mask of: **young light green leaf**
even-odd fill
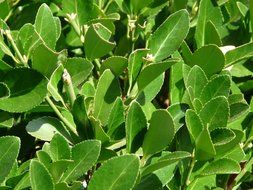
[[[47,92],[47,87],[46,89],[47,82],[46,80],[41,74],[34,70],[30,69],[22,68],[18,68],[20,69],[12,69],[6,72],[7,73],[3,76],[2,81],[3,82],[7,85],[10,91],[10,95],[9,97],[4,99],[0,99],[0,109],[10,112],[24,112],[29,110],[37,106],[43,101],[46,96]]]
[[[33,190],[54,190],[54,187],[53,180],[50,174],[44,165],[39,162],[40,161],[32,160],[30,164],[30,168],[29,173],[30,171],[30,180],[31,186]]]
[[[71,154],[69,145],[65,138],[61,135],[58,133],[56,133],[53,137],[50,143],[50,150],[51,154],[50,154],[54,162],[55,161],[56,161],[64,159],[70,159],[70,154]]]
[[[125,57],[117,56],[113,56],[111,57],[110,57],[103,61],[100,69],[100,71],[102,74],[104,70],[109,69],[110,69],[112,73],[116,76],[118,76],[122,74],[127,67],[128,61]]]
[[[89,21],[97,17],[98,13],[98,11],[94,3],[93,4],[93,0],[84,0],[86,1],[80,0],[70,0],[72,1],[67,0],[63,0],[62,3],[62,8],[64,13],[67,14],[71,15],[72,13],[74,16],[74,20],[77,20],[78,24],[81,26],[85,24]]]
[[[61,62],[60,63],[60,59],[62,56],[66,57],[65,53],[66,53],[65,51],[59,52],[60,53],[56,52],[53,51],[43,44],[41,44],[37,46],[32,55],[32,68],[38,71],[48,78],[49,80],[52,74]]]
[[[138,89],[140,92],[153,81],[157,78],[164,72],[171,67],[171,66],[177,62],[176,60],[171,60],[167,61],[158,63],[151,64],[144,68],[139,75],[137,80],[138,88]]]
[[[228,75],[218,75],[218,76],[211,79],[206,85],[203,89],[200,96],[200,101],[201,101],[203,105],[213,98],[217,97],[218,96],[223,96],[228,97],[230,91],[231,81],[230,76]]]
[[[95,139],[100,140],[102,144],[103,145],[109,142],[110,141],[110,137],[107,135],[102,126],[99,120],[95,119],[94,117],[90,117],[89,119],[94,133]]]
[[[118,136],[116,135],[118,132],[121,133],[125,130],[125,128],[122,124],[125,122],[124,107],[122,99],[119,96],[114,103],[114,104],[112,108],[111,113],[110,113],[107,127],[108,129],[107,133],[110,137],[114,139],[118,139]],[[119,136],[120,138],[122,137],[120,136]],[[124,132],[123,133],[124,135]]]
[[[67,160],[63,159],[65,160],[59,160],[54,162],[50,164],[49,171],[52,176],[52,177],[54,181],[55,182],[59,182],[59,180],[62,176],[64,173],[68,168],[71,163],[73,163],[73,160]]]
[[[80,143],[75,145],[72,149],[72,158],[75,162],[71,163],[67,170],[64,174],[60,180],[61,181],[71,182],[76,180],[80,177],[84,175],[96,162],[98,158],[100,153],[101,145],[100,141],[94,140],[90,140],[88,141],[84,141]]]
[[[10,172],[18,156],[20,147],[20,140],[18,137],[12,136],[3,136],[5,137],[0,137],[0,183],[2,183],[8,175]]]
[[[102,75],[99,80],[95,96],[94,104],[94,117],[100,120],[102,125],[106,125],[107,124],[109,115],[111,110],[113,106],[113,104],[117,97],[121,94],[119,85],[117,80],[111,72],[110,70],[106,70]]]
[[[175,124],[174,124],[172,116],[165,110],[156,110],[152,115],[152,117],[150,121],[150,125],[144,139],[143,146],[142,145],[144,156],[146,157],[150,155],[154,154],[162,150],[167,146],[170,144],[174,137],[175,131]],[[158,142],[157,139],[161,139]]]
[[[133,188],[138,176],[140,164],[138,157],[134,155],[122,155],[124,156],[119,156],[111,159],[103,163],[103,164],[94,174],[88,186],[88,190],[102,190],[106,189],[115,190],[128,190]],[[110,173],[110,175],[107,174]]]
[[[26,127],[27,132],[34,137],[45,141],[51,141],[55,133],[59,133],[64,136],[67,140],[71,142],[72,139],[70,135],[63,125],[58,119],[50,117],[45,117],[47,116],[43,117],[30,121]]]
[[[188,130],[190,134],[193,138],[196,142],[196,140],[201,133],[204,128],[204,127],[200,118],[194,110],[188,109],[186,112],[185,118],[186,120],[186,125]]]
[[[111,35],[111,32],[101,24],[94,24],[90,26],[86,34],[85,45],[85,50],[86,56],[89,60],[93,60],[97,58],[99,58],[105,55],[111,51],[114,47],[115,45],[116,44],[109,41],[108,41]]]
[[[208,160],[214,157],[216,153],[214,146],[211,140],[211,138],[209,132],[207,128],[204,128],[197,138],[195,143],[196,145],[196,159],[199,160],[203,161],[204,160]]]
[[[87,111],[85,103],[85,99],[83,95],[79,96],[78,96],[75,101],[72,108],[72,113],[73,119],[77,127],[77,131],[79,136],[80,137],[84,139],[89,139],[93,137],[93,130],[91,124],[89,120]]]
[[[20,29],[18,34],[18,38],[23,48],[24,52],[24,53],[27,57],[29,59],[34,50],[35,48],[36,50],[37,46],[43,43],[44,43],[42,39],[41,38],[33,25],[29,23],[27,23]]]
[[[149,50],[147,49],[137,49],[130,54],[128,62],[128,70],[129,84],[129,88],[131,89],[133,84],[136,80],[140,72],[143,65],[143,58],[146,57]]]
[[[216,128],[226,127],[227,125],[228,120],[229,116],[229,107],[227,99],[223,96],[219,96],[210,100],[210,101],[205,104],[202,110],[200,110],[199,115],[205,127],[208,127],[210,131]]]
[[[214,175],[221,174],[236,174],[240,172],[241,170],[240,165],[235,161],[231,159],[225,158],[221,158],[223,159],[216,160],[212,162],[204,168],[201,172],[200,176]]]
[[[56,44],[57,39],[58,37],[57,32],[59,32],[56,24],[52,13],[50,9],[46,4],[42,4],[39,9],[36,16],[35,23],[34,25],[36,30],[45,43],[49,48],[54,49]]]
[[[206,45],[210,44],[214,44],[220,47],[222,44],[219,33],[218,33],[217,29],[211,20],[210,20],[206,23],[205,30],[205,43]]]
[[[197,28],[196,26],[195,38],[197,45],[198,49],[199,48],[205,45],[205,36],[207,28],[207,22],[209,21],[213,22],[214,26],[217,27],[221,26],[223,21],[222,20],[223,17],[220,9],[217,5],[216,7],[213,2],[209,0],[201,0],[199,7],[198,15]],[[210,54],[205,54],[208,55]]]
[[[130,106],[126,118],[126,139],[127,151],[130,153],[135,153],[142,144],[147,128],[147,121],[145,115],[142,110],[141,106],[135,101],[133,101]]]
[[[47,85],[47,89],[48,91],[54,99],[56,101],[60,101],[64,106],[65,104],[65,103],[58,88],[58,85],[62,78],[63,72],[64,72],[64,68],[63,65],[59,65],[52,74],[49,81]]]
[[[191,68],[185,83],[186,88],[192,87],[191,88],[193,93],[192,96],[189,94],[192,101],[196,98],[199,98],[203,89],[206,85],[208,82],[208,80],[203,70],[198,66],[196,65]]]
[[[171,115],[175,124],[175,130],[177,131],[183,126],[185,122],[184,121],[185,113],[188,108],[188,105],[187,104],[183,104],[177,103],[178,104],[173,104],[167,108],[167,110]]]
[[[175,13],[171,14],[164,22],[155,32],[151,37],[149,41],[149,44],[150,52],[153,56],[154,61],[156,62],[161,61],[166,58],[170,56],[172,53],[178,49],[180,45],[183,41],[188,33],[189,27],[189,15],[187,11],[185,10],[180,10]]]
[[[87,60],[82,58],[68,58],[64,66],[66,66],[65,67],[69,73],[71,77],[73,85],[76,86],[77,86],[83,83],[91,73],[93,68],[93,64]]]

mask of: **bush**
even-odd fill
[[[252,65],[253,49],[253,16],[253,1],[241,0],[219,1],[203,0],[85,0],[19,1],[1,0],[0,5],[0,169],[0,189],[69,190],[155,190],[242,189],[252,188],[253,180],[252,168],[253,110],[252,95],[253,69]]]

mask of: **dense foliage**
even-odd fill
[[[0,0],[0,189],[69,190],[164,190],[251,189],[253,182],[252,164],[253,116],[253,102],[252,98],[253,86],[253,0],[243,0],[59,0]]]

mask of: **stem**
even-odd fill
[[[65,119],[61,113],[49,97],[47,95],[46,100],[50,106],[54,111],[56,114],[63,122],[68,128],[70,130],[76,135],[77,135],[76,128],[66,119]]]
[[[64,86],[65,86],[67,95],[70,101],[71,106],[72,108],[76,99],[76,96],[74,90],[73,84],[71,78],[71,77],[66,69],[64,69],[64,72],[62,78],[63,76]]]
[[[14,40],[11,34],[10,30],[6,30],[5,33],[12,46],[20,61],[26,66],[27,66],[27,62],[26,61],[20,52],[15,42],[14,41]]]
[[[184,189],[190,184],[190,177],[194,167],[195,163],[195,148],[193,151],[191,160],[189,168],[185,182],[183,190]]]

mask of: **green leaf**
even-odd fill
[[[63,159],[70,159],[70,154],[71,154],[69,145],[65,138],[61,135],[56,133],[53,137],[50,143],[50,154],[53,160],[53,161],[57,161]]]
[[[228,97],[228,98],[230,110],[230,118],[229,120],[230,122],[235,120],[246,113],[247,112],[249,111],[249,106],[245,100],[243,96],[243,94],[233,94]]]
[[[192,101],[196,98],[199,98],[203,89],[206,85],[208,82],[208,80],[203,70],[199,66],[195,65],[190,70],[187,76],[185,85],[187,89],[188,88],[191,87],[193,93],[191,97],[191,94],[190,97]]]
[[[203,109],[199,112],[199,115],[201,119],[203,122],[204,126],[209,128],[209,130],[212,130],[217,128],[226,127],[227,125],[228,120],[229,116],[229,108],[228,101],[224,96],[220,96],[212,99],[204,105]]]
[[[43,43],[43,41],[36,30],[35,31],[35,27],[32,24],[28,23],[24,25],[23,25],[21,29],[20,29],[18,34],[18,38],[23,48],[24,52],[24,53],[27,57],[29,59],[35,48],[36,50],[37,46]]]
[[[71,160],[58,160],[60,161],[56,161],[52,163],[51,164],[49,170],[51,175],[52,175],[54,182],[58,182],[61,176],[62,176],[69,166],[73,161]]]
[[[228,51],[225,55],[226,60],[225,65],[228,66],[238,63],[239,61],[248,59],[253,56],[253,43],[251,42],[252,43],[247,43],[235,48],[235,49]]]
[[[244,135],[244,133],[242,131],[238,130],[232,130],[235,135],[235,138],[233,139],[229,142],[225,144],[222,144],[218,146],[215,146],[215,150],[216,150],[218,156],[222,156],[223,158],[224,154],[232,152],[241,141]]]
[[[80,0],[73,0],[71,1],[67,0],[63,0],[62,3],[62,8],[64,13],[67,14],[74,14],[76,15],[75,18],[81,26],[85,24],[92,19],[96,18],[96,17],[98,13],[97,9],[93,3],[93,0],[84,0],[86,1]]]
[[[0,83],[0,99],[8,98],[10,95],[10,90],[6,84],[1,82]]]
[[[88,81],[84,83],[80,91],[80,95],[81,94],[85,96],[85,98],[94,97],[95,95],[95,89],[93,84],[91,83],[93,82]]]
[[[139,170],[140,165],[138,157],[134,155],[125,155],[123,156],[119,156],[111,159],[103,163],[103,165],[96,171],[92,177],[88,187],[88,190],[102,190],[106,189],[115,190],[128,190],[133,188],[138,176]],[[110,173],[110,175],[107,174]]]
[[[153,81],[157,78],[164,72],[171,67],[171,66],[177,62],[176,60],[171,60],[167,61],[158,63],[151,64],[144,68],[139,75],[137,80],[138,88],[138,89],[140,92]]]
[[[120,88],[117,80],[111,72],[110,70],[106,70],[101,76],[98,83],[96,92],[95,97],[94,104],[94,117],[100,120],[102,125],[106,125],[108,121],[108,118],[114,102],[117,98],[117,97],[121,95]]]
[[[0,128],[11,128],[13,126],[14,122],[14,118],[12,114],[8,113],[9,112],[0,111]]]
[[[179,52],[175,52],[172,56],[172,58],[180,58],[181,60],[181,61],[177,63],[170,68],[170,73],[169,90],[169,96],[171,104],[175,104],[176,103],[181,102],[181,100],[183,96],[185,86],[184,85],[183,77],[183,73],[182,69],[184,62]]]
[[[154,0],[131,0],[130,3],[132,5],[133,13],[137,14],[144,8],[151,4]]]
[[[89,28],[86,34],[85,41],[85,50],[86,56],[89,60],[93,60],[97,58],[99,58],[107,54],[115,47],[115,43],[108,41],[111,35],[111,32],[107,28],[100,24],[92,24]]]
[[[143,106],[150,102],[154,99],[161,89],[164,82],[164,80],[165,74],[163,73],[154,80],[147,85],[139,94],[137,98],[137,101]]]
[[[65,64],[64,67],[66,68],[70,75],[74,86],[77,86],[83,83],[91,73],[93,68],[93,64],[85,59],[81,58],[69,58]]]
[[[33,190],[54,190],[54,186],[52,178],[50,174],[43,164],[35,160],[32,160],[30,164],[30,178],[31,186]]]
[[[112,73],[116,76],[118,76],[122,74],[127,67],[128,61],[125,57],[117,56],[113,56],[111,57],[110,57],[103,61],[101,67],[100,71],[102,74],[104,70],[109,69],[110,69]]]
[[[101,143],[99,141],[95,140],[91,140],[87,141],[84,141],[80,143],[75,145],[72,149],[72,158],[74,162],[70,164],[67,171],[64,174],[60,180],[61,181],[71,182],[76,180],[80,177],[84,175],[96,162],[99,156],[101,147]]]
[[[182,159],[191,157],[191,154],[187,152],[183,151],[177,151],[173,152],[167,152],[156,161],[155,162],[150,164],[143,168],[141,175],[144,176],[162,168],[177,162],[181,160]]]
[[[216,153],[213,143],[212,143],[210,135],[208,130],[206,129],[208,128],[204,128],[197,138],[196,141],[196,159],[199,160],[203,161],[204,160],[208,160],[214,157]]]
[[[43,101],[46,96],[47,92],[46,83],[47,83],[45,78],[39,73],[31,69],[21,68],[17,68],[19,69],[12,69],[7,72],[6,73],[0,80],[6,84],[10,90],[10,97],[4,99],[0,99],[0,109],[10,112],[24,112],[29,110],[37,106]]]
[[[171,115],[175,124],[175,131],[177,131],[183,126],[185,122],[184,119],[187,108],[188,110],[188,105],[184,104],[176,103],[178,104],[173,104],[167,108],[167,110]]]
[[[47,85],[47,89],[50,94],[51,94],[55,101],[60,101],[64,106],[65,104],[65,103],[58,88],[59,82],[61,81],[64,70],[64,67],[61,65],[59,65],[52,74],[49,81]]]
[[[198,11],[198,19],[196,28],[195,37],[196,43],[198,48],[205,45],[205,40],[206,36],[205,35],[208,28],[206,27],[208,22],[209,21],[210,21],[215,25],[213,26],[217,27],[221,26],[223,21],[222,19],[223,17],[220,9],[217,5],[216,7],[213,2],[209,0],[201,0],[200,3]],[[205,54],[208,55],[210,54]]]
[[[210,19],[206,24],[205,29],[205,43],[206,45],[210,44],[214,44],[218,46],[221,46],[222,44],[219,34],[216,27],[215,26]]]
[[[52,160],[50,156],[46,151],[40,150],[36,152],[37,157],[41,164],[42,163],[48,170],[52,162]]]
[[[143,58],[147,56],[147,53],[150,51],[147,49],[137,49],[130,54],[128,62],[128,70],[129,84],[129,88],[131,89],[139,74],[141,70],[143,63]]]
[[[212,162],[204,168],[201,172],[200,176],[214,175],[221,174],[236,174],[240,172],[241,170],[240,165],[235,161],[231,159],[225,158],[221,158],[223,159],[216,160]]]
[[[144,156],[146,157],[150,155],[154,154],[162,150],[167,146],[170,144],[174,137],[175,131],[175,124],[174,124],[172,116],[165,110],[157,110],[152,114],[152,118],[151,118],[149,127],[144,139],[143,146],[142,145]],[[156,139],[160,139],[159,141]]]
[[[45,43],[49,48],[54,49],[56,44],[57,39],[59,35],[57,32],[59,33],[58,29],[56,24],[52,13],[50,9],[46,4],[42,4],[39,9],[36,16],[35,23],[34,25],[36,30]]]
[[[37,46],[32,55],[32,68],[38,71],[49,79],[51,79],[50,78],[52,74],[61,62],[60,63],[60,58],[67,52],[63,51],[58,53],[53,51],[47,47],[43,44],[39,44],[41,45]]]
[[[12,136],[3,136],[5,137],[0,137],[0,183],[2,183],[8,175],[10,172],[18,156],[20,147],[20,140],[18,137]]]
[[[92,138],[93,134],[92,128],[90,123],[89,120],[86,108],[84,96],[78,96],[76,99],[72,108],[72,115],[75,123],[77,127],[77,131],[80,137],[84,138],[82,139],[87,139]]]
[[[210,135],[213,143],[216,147],[217,146],[229,143],[229,142],[235,138],[235,134],[231,129],[225,128],[217,128],[212,131],[211,131]]]
[[[91,125],[92,126],[95,138],[96,139],[101,141],[102,145],[103,145],[109,142],[110,141],[110,137],[107,135],[102,126],[99,120],[98,120],[93,117],[88,118],[90,119]]]
[[[206,85],[203,89],[200,96],[200,99],[203,105],[204,104],[206,103],[213,98],[217,97],[218,96],[223,96],[228,97],[230,91],[231,81],[230,76],[228,75],[218,75],[218,76],[211,79]]]
[[[47,141],[51,141],[55,133],[59,133],[65,137],[68,141],[70,141],[72,140],[69,133],[68,132],[62,123],[57,119],[52,117],[47,117],[46,116],[30,121],[26,127],[26,131],[32,136],[41,140]]]
[[[124,125],[121,125],[125,122],[124,107],[122,99],[119,96],[114,103],[113,107],[112,108],[111,113],[110,113],[107,127],[108,129],[107,133],[110,137],[114,139],[118,139],[118,138],[117,132],[122,133],[122,131],[125,131],[125,129]],[[119,137],[120,139],[121,137],[121,136]],[[124,135],[124,132],[123,133]]]
[[[149,43],[150,53],[153,54],[154,61],[159,62],[157,61],[161,61],[166,58],[179,48],[180,45],[188,34],[189,26],[189,15],[187,11],[185,10],[180,10],[175,13],[171,14],[164,22],[155,32],[151,37],[149,41]]]
[[[224,67],[225,63],[225,58],[222,52],[217,45],[207,45],[202,47],[193,53],[191,57],[186,58],[186,55],[183,54],[183,57],[185,61],[188,65],[192,67],[195,65],[197,65],[201,67],[209,79],[213,74],[215,74],[221,72],[221,71]]]
[[[193,138],[196,142],[196,140],[201,133],[204,128],[204,127],[200,118],[194,110],[189,109],[186,111],[186,115],[185,117],[186,121],[186,125],[188,130],[190,134]]]
[[[142,144],[147,128],[147,121],[145,115],[142,110],[141,106],[135,101],[133,101],[130,105],[129,110],[126,117],[126,148],[129,153],[133,153],[137,151],[138,149]]]

